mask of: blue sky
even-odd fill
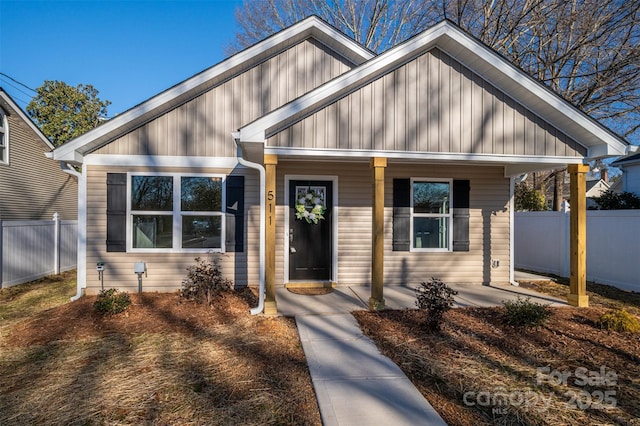
[[[32,88],[42,85],[45,80],[59,80],[71,85],[90,84],[100,91],[99,97],[113,102],[108,108],[109,116],[121,113],[160,92],[223,60],[226,56],[224,49],[233,39],[235,32],[235,9],[241,0],[159,1],[29,1],[0,0],[0,71]],[[24,110],[34,93],[1,75],[0,84]]]

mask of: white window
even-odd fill
[[[4,111],[0,107],[0,164],[8,164],[9,150],[8,143],[8,125],[6,115]]]
[[[130,173],[128,181],[128,243],[130,251],[224,251],[225,223],[223,209],[225,195],[223,175],[160,174]]]
[[[412,251],[451,251],[453,235],[451,231],[452,215],[451,209],[452,199],[452,180],[430,179],[417,179],[412,179],[411,194],[411,223]]]

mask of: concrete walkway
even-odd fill
[[[403,373],[398,366],[379,352],[374,342],[363,335],[356,320],[352,315],[344,313],[321,315],[296,315],[296,321],[310,372],[324,426],[339,425],[447,425],[438,414]]]
[[[351,312],[355,310],[367,309],[367,301],[370,296],[370,286],[337,287],[331,294],[315,296],[296,295],[283,288],[277,288],[277,299],[278,311],[282,315],[295,317],[303,348],[308,364],[322,419],[324,425],[442,425],[446,424],[400,369],[391,360],[380,353],[373,341],[364,336]],[[449,285],[457,291],[456,306],[500,306],[504,300],[514,300],[518,297],[529,297],[536,302],[554,305],[566,305],[566,301],[514,286]],[[399,286],[384,287],[384,297],[388,308],[396,309],[415,308],[415,293],[413,287]],[[537,276],[535,280],[546,279]]]

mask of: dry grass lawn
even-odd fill
[[[210,308],[181,300],[176,294],[154,294],[132,295],[133,303],[125,313],[110,317],[102,317],[94,312],[92,306],[95,297],[86,297],[68,304],[69,297],[75,293],[75,278],[72,273],[34,283],[0,290],[0,425],[63,424],[177,424],[317,425],[321,423],[313,389],[294,321],[286,318],[251,317],[247,301],[254,297],[250,291],[225,294]]]

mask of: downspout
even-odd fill
[[[266,178],[266,171],[263,165],[253,162],[247,160],[242,157],[242,149],[238,145],[237,155],[237,159],[240,164],[259,171],[260,177],[260,210],[259,249],[259,297],[258,306],[250,310],[251,315],[255,315],[263,312],[264,308],[265,294],[265,259],[266,255],[265,251],[266,239],[266,196],[265,192]],[[234,134],[234,139],[238,142],[237,134]]]
[[[86,236],[85,232],[86,226],[86,210],[85,206],[86,190],[86,179],[84,174],[79,172],[65,162],[60,162],[61,171],[76,177],[78,180],[78,223],[77,230],[78,234],[77,257],[77,289],[76,294],[69,300],[75,301],[82,297],[84,294],[86,271]]]
[[[513,176],[509,178],[510,180],[510,188],[509,211],[510,233],[510,263],[509,280],[511,285],[515,286],[519,286],[519,283],[515,279],[515,255],[514,240],[515,242],[514,234],[515,226],[514,222],[515,218],[515,179]]]

